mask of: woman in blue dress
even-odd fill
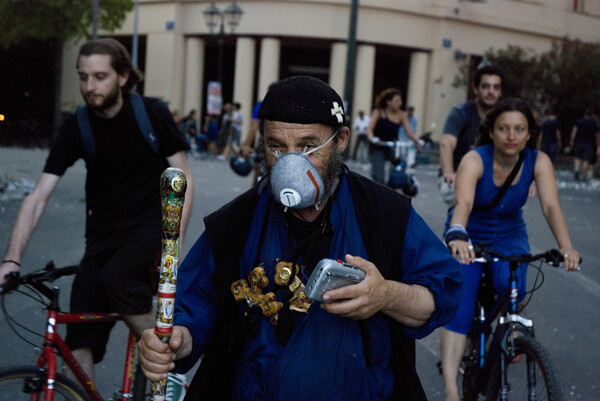
[[[463,265],[464,276],[461,303],[453,320],[441,330],[441,355],[446,401],[459,401],[457,382],[458,370],[466,345],[466,335],[474,315],[475,303],[483,265],[474,261],[475,255],[472,244],[486,242],[492,249],[505,254],[526,254],[530,252],[522,208],[527,200],[530,185],[535,182],[542,210],[561,251],[565,257],[565,269],[576,270],[579,262],[579,253],[573,249],[564,216],[559,204],[557,187],[552,163],[546,154],[535,149],[538,130],[532,111],[522,100],[513,98],[500,101],[487,115],[480,129],[477,148],[465,155],[458,168],[456,179],[455,207],[449,212],[445,236],[445,240],[452,253]],[[490,268],[496,292],[503,295],[507,291],[509,270],[507,262],[496,262]],[[523,163],[503,197],[492,208],[488,207],[517,163],[522,152],[524,156]],[[525,294],[527,263],[518,269],[520,298]]]

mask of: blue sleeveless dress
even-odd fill
[[[522,212],[522,208],[527,201],[529,188],[533,180],[534,169],[537,158],[538,151],[531,148],[526,148],[521,174],[518,181],[509,187],[502,199],[491,209],[487,211],[471,211],[466,229],[473,243],[485,243],[492,249],[505,254],[512,255],[525,254],[530,252],[526,227]],[[472,321],[477,293],[484,265],[478,262],[463,266],[463,291],[459,308],[453,320],[445,327],[449,330],[466,334]],[[502,185],[495,185],[493,178],[493,145],[486,145],[475,148],[482,160],[484,169],[482,177],[477,184],[474,201],[474,207],[484,207],[490,203],[500,189]],[[491,265],[492,278],[497,293],[504,294],[508,287],[509,268],[507,262],[498,262]],[[526,264],[521,266],[517,273],[519,277],[519,290],[520,298],[524,297],[526,286]],[[446,227],[448,227],[452,217],[453,209],[449,212]]]

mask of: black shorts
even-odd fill
[[[578,144],[580,145],[575,145],[574,154],[575,158],[579,159],[584,160],[590,163],[593,163],[595,158],[595,147],[592,145],[582,144]]]
[[[71,313],[100,312],[108,312],[135,315],[149,312],[152,307],[152,297],[154,292],[152,276],[159,264],[162,230],[160,225],[139,224],[126,228],[121,224],[105,228],[87,237],[85,254],[80,264],[80,270],[73,282],[70,304]],[[115,323],[111,322],[98,323],[68,324],[66,342],[70,349],[92,348],[95,363],[100,362],[104,355],[110,332]]]

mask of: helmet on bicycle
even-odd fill
[[[253,164],[252,160],[241,157],[232,157],[230,160],[230,166],[235,173],[241,176],[248,176],[253,168]]]
[[[415,177],[411,175],[409,179],[407,184],[403,185],[402,190],[403,193],[408,196],[413,197],[417,195],[418,193],[419,187],[419,183],[416,177]]]

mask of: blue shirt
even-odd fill
[[[295,314],[294,331],[285,347],[275,342],[275,330],[267,318],[260,318],[257,329],[247,337],[247,344],[237,364],[234,399],[247,400],[297,400],[301,399],[354,400],[386,400],[394,388],[393,375],[390,365],[391,346],[387,317],[380,313],[366,320],[365,325],[368,330],[372,357],[369,366],[365,361],[360,330],[357,321],[330,314],[314,303],[307,314]],[[404,244],[403,261],[403,283],[421,285],[431,290],[436,300],[436,311],[427,324],[418,328],[404,328],[408,337],[421,338],[450,319],[459,300],[459,291],[447,291],[448,265],[457,264],[443,244],[411,208]],[[211,278],[215,266],[207,238],[204,233],[190,251],[178,272],[175,324],[188,327],[193,337],[193,348],[191,358],[178,362],[177,371],[185,371],[193,366],[210,342],[216,316]],[[275,261],[287,244],[288,238],[284,215],[280,207],[270,209],[267,232],[262,248],[258,243],[262,226],[271,195],[267,189],[260,196],[246,242],[239,278],[245,278],[252,269],[257,247],[264,256],[264,268],[269,278],[273,278]],[[329,257],[341,260],[345,252],[368,258],[359,229],[347,180],[344,178],[331,210],[330,221],[334,228]],[[271,280],[263,292],[276,291]]]
[[[418,121],[417,117],[413,114],[409,119],[408,122],[411,129],[416,136]],[[406,142],[411,141],[406,132],[403,125],[400,125],[398,136],[399,140]]]

